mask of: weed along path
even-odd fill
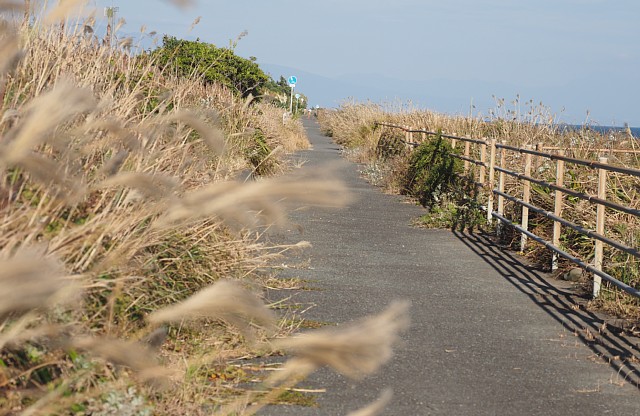
[[[299,303],[304,317],[315,323],[344,323],[366,315],[380,313],[392,300],[410,300],[411,324],[394,351],[394,357],[373,375],[356,382],[324,368],[297,386],[304,389],[327,391],[313,394],[316,407],[278,405],[262,409],[261,415],[345,415],[372,402],[387,388],[393,389],[393,397],[381,415],[580,415],[602,414],[640,415],[640,371],[631,362],[638,356],[637,341],[616,334],[603,327],[601,320],[580,307],[568,288],[550,284],[515,257],[496,248],[482,235],[459,234],[448,230],[428,230],[411,227],[411,220],[423,212],[421,208],[404,202],[400,197],[386,195],[360,178],[356,166],[341,159],[338,147],[322,135],[314,120],[305,120],[305,126],[314,148],[300,156],[307,161],[302,170],[314,171],[331,164],[353,193],[356,201],[341,209],[314,206],[293,212],[292,221],[304,229],[303,235],[296,229],[280,231],[277,237],[292,243],[304,238],[314,246],[296,258],[289,258],[280,274],[281,278],[300,277],[311,290],[268,294],[273,298],[292,295],[290,302]]]

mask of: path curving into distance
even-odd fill
[[[288,260],[291,266],[280,273],[280,277],[300,277],[317,290],[296,292],[292,301],[315,306],[303,314],[306,318],[324,322],[341,323],[382,311],[393,299],[411,300],[411,326],[395,350],[394,358],[378,373],[358,382],[347,379],[328,370],[321,370],[299,386],[327,391],[316,396],[319,407],[272,406],[260,411],[260,415],[345,415],[375,400],[386,387],[392,388],[395,395],[383,415],[640,415],[640,370],[637,364],[625,364],[623,360],[633,354],[638,357],[638,340],[619,336],[602,327],[601,320],[577,306],[569,288],[545,278],[525,265],[522,259],[498,249],[485,236],[455,233],[447,230],[425,230],[410,226],[411,220],[424,213],[421,208],[404,202],[401,197],[386,195],[360,178],[357,165],[341,160],[339,147],[322,135],[316,122],[304,119],[313,148],[299,156],[307,161],[302,170],[322,170],[329,163],[346,183],[357,199],[346,208],[311,207],[292,212],[291,219],[305,230],[302,235],[295,229],[281,231],[276,237],[287,242],[310,241],[314,247],[297,258]],[[269,293],[270,298],[291,294]]]

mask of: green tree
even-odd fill
[[[247,59],[237,56],[230,48],[220,48],[213,45],[199,40],[193,41],[181,40],[174,37],[164,35],[163,40],[163,45],[151,53],[161,68],[172,71],[182,76],[200,76],[205,83],[219,83],[232,89],[245,97],[251,94],[255,96],[259,95],[261,91],[271,80],[269,76],[265,74],[254,60]]]

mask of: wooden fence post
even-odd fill
[[[499,181],[498,190],[503,193],[505,189],[505,184],[506,176],[504,172],[499,172]],[[501,216],[504,212],[504,198],[502,195],[498,195],[498,207],[497,211]],[[503,147],[500,150],[500,167],[504,169],[506,164],[506,151]],[[506,141],[504,139],[500,144],[506,145]]]
[[[471,143],[467,141],[465,141],[465,146],[464,155],[466,159],[469,159],[470,153],[470,145]],[[470,162],[467,160],[465,160],[464,163],[464,173],[467,174],[468,174],[470,166]]]
[[[600,168],[598,171],[598,198],[605,200],[607,199],[606,184],[607,182],[608,170]],[[599,240],[595,240],[595,247],[594,266],[597,270],[602,271],[604,250],[603,242]],[[605,211],[606,209],[604,205],[598,204],[597,207],[596,232],[599,234],[604,235],[605,231]],[[601,287],[601,277],[594,274],[593,291],[593,297],[596,298],[599,296]],[[599,158],[599,163],[608,164],[608,158],[604,157]]]
[[[562,217],[564,195],[562,191],[557,190],[555,191],[554,206],[554,214],[558,217]],[[564,186],[564,176],[565,170],[564,168],[565,164],[563,160],[557,160],[556,173],[556,185],[560,187]],[[561,225],[558,221],[554,221],[553,230],[553,237],[552,244],[556,247],[560,247]],[[558,254],[554,251],[552,258],[551,270],[554,271],[558,269]],[[565,150],[558,150],[558,156],[565,156]]]
[[[498,188],[499,192],[504,193],[505,189],[506,174],[500,170],[499,175],[499,183]],[[498,196],[498,206],[497,211],[499,215],[504,216],[504,204],[505,198],[500,193]],[[506,167],[506,149],[502,148],[500,150],[500,167],[505,170]],[[501,236],[502,230],[504,225],[501,220],[497,225],[497,230],[498,236]],[[504,145],[506,145],[506,139],[501,142]]]
[[[522,210],[521,227],[528,232],[529,208],[523,205]],[[526,203],[530,203],[531,184],[532,183],[525,179],[523,189],[523,201]],[[531,178],[532,156],[528,152],[525,156],[525,166],[524,175]],[[522,232],[520,247],[520,251],[524,252],[526,247],[527,241],[527,235]],[[526,149],[531,150],[532,146],[527,144]]]
[[[490,226],[493,221],[492,215],[494,207],[494,195],[493,191],[495,187],[495,170],[496,152],[496,148],[497,140],[493,137],[490,142],[490,149],[489,172],[489,190],[487,210],[487,221]]]
[[[480,165],[479,176],[479,181],[483,186],[485,185],[486,173],[486,167],[487,143],[487,139],[483,138],[484,143],[482,145],[481,143],[480,156],[480,161],[482,164]]]

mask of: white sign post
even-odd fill
[[[288,80],[290,88],[291,88],[290,107],[289,112],[292,113],[293,107],[293,94],[295,87],[295,86],[297,83],[297,77],[292,75],[293,76],[290,76]]]

